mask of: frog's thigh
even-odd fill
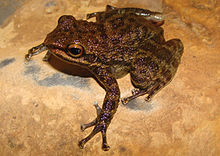
[[[132,62],[131,67],[130,75],[131,77],[131,81],[134,86],[135,87],[140,89],[144,89],[148,87],[151,82],[151,76],[149,72],[149,65],[151,61],[151,57],[144,54],[138,54]]]
[[[134,87],[139,88],[139,91],[132,96],[131,97],[130,96],[128,101],[142,95],[147,94],[149,94],[148,95],[145,100],[148,101],[150,101],[153,96],[171,80],[172,76],[172,74],[170,70],[168,69],[162,72],[160,68],[158,66],[156,60],[152,59],[150,58],[152,57],[137,57],[135,61],[133,61],[131,73],[130,71],[131,79],[131,81],[134,86]]]

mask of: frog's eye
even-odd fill
[[[70,44],[67,48],[68,54],[72,56],[73,57],[79,57],[83,54],[84,50],[83,46],[79,44]]]

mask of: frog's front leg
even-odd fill
[[[25,55],[25,58],[28,62],[30,60],[32,56],[36,55],[46,50],[47,50],[47,48],[43,42],[42,44],[41,44],[30,49],[29,48],[28,54]]]
[[[111,73],[110,70],[102,67],[98,67],[92,71],[96,77],[100,84],[101,83],[106,92],[106,93],[103,104],[102,109],[95,105],[97,110],[97,118],[93,121],[91,123],[82,125],[81,128],[83,130],[89,127],[94,126],[95,126],[92,132],[85,138],[81,140],[78,144],[80,148],[83,148],[85,143],[91,139],[98,133],[101,132],[102,136],[102,149],[105,151],[109,150],[110,147],[108,146],[106,136],[106,132],[109,125],[117,109],[120,97],[120,92],[117,81],[116,80]]]

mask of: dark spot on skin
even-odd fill
[[[141,66],[146,64],[145,60],[146,61],[149,61],[145,59],[144,61],[144,58],[139,58],[137,59],[136,59],[134,64],[138,65],[136,66]],[[151,58],[146,57],[150,60]]]
[[[106,83],[109,85],[113,84],[115,81],[114,79],[110,77],[109,79],[108,77]]]
[[[169,64],[172,57],[171,52],[170,50],[169,52],[169,50],[165,48],[161,48],[160,50],[154,52],[154,54],[157,58],[161,60],[165,60],[167,64]]]
[[[153,61],[152,61],[149,63],[148,70],[153,73],[157,73],[159,71],[159,67],[157,63]]]
[[[128,32],[129,32],[129,28],[126,28],[122,27],[122,28],[118,30],[118,31],[120,35],[124,35]],[[124,36],[122,36],[122,37],[123,37]],[[125,39],[126,39],[126,38],[125,37]]]
[[[10,58],[9,60],[8,58],[0,62],[0,68],[2,68],[14,62],[15,60],[15,58]]]
[[[133,110],[141,110],[149,112],[150,111],[154,109],[153,105],[147,102],[143,99],[135,99],[131,101],[126,104],[125,107],[126,107]]]
[[[100,37],[103,41],[104,40],[108,38],[105,32],[101,32]]]
[[[133,18],[128,18],[129,23],[130,22],[134,22],[136,20]]]
[[[145,82],[146,80],[147,74],[146,77],[140,76],[138,77],[137,75],[139,74],[135,74],[131,73],[130,76],[131,74],[132,81],[138,84],[146,83]]]
[[[172,63],[173,67],[176,68],[179,66],[179,63],[177,59],[174,59]]]
[[[114,23],[112,23],[112,27],[113,29],[117,29],[118,27],[118,25]]]
[[[24,75],[31,76],[33,80],[37,82],[40,86],[45,86],[50,87],[59,85],[64,86],[68,85],[69,86],[73,86],[79,88],[89,88],[89,79],[87,78],[83,78],[78,76],[74,76],[61,73],[56,73],[43,79],[39,78],[41,73],[41,68],[37,65],[36,65],[25,66],[26,70],[24,71]]]
[[[123,26],[124,24],[124,22],[119,20],[114,20],[116,19],[110,21],[110,22],[112,25],[113,29],[118,29],[118,28]]]
[[[111,17],[112,17],[112,14],[110,13],[105,13],[103,18],[106,20]]]
[[[147,40],[144,44],[145,45],[140,45],[140,48],[139,49],[146,51],[154,52],[158,50],[155,48],[158,48],[150,43],[152,42]]]
[[[118,39],[112,39],[112,42],[113,44],[117,44],[121,41]]]

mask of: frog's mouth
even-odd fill
[[[76,61],[71,58],[73,57],[71,57],[66,54],[66,50],[63,48],[57,47],[53,45],[49,45],[51,46],[46,46],[49,53],[53,55],[59,59],[69,63],[73,63],[73,65]]]

